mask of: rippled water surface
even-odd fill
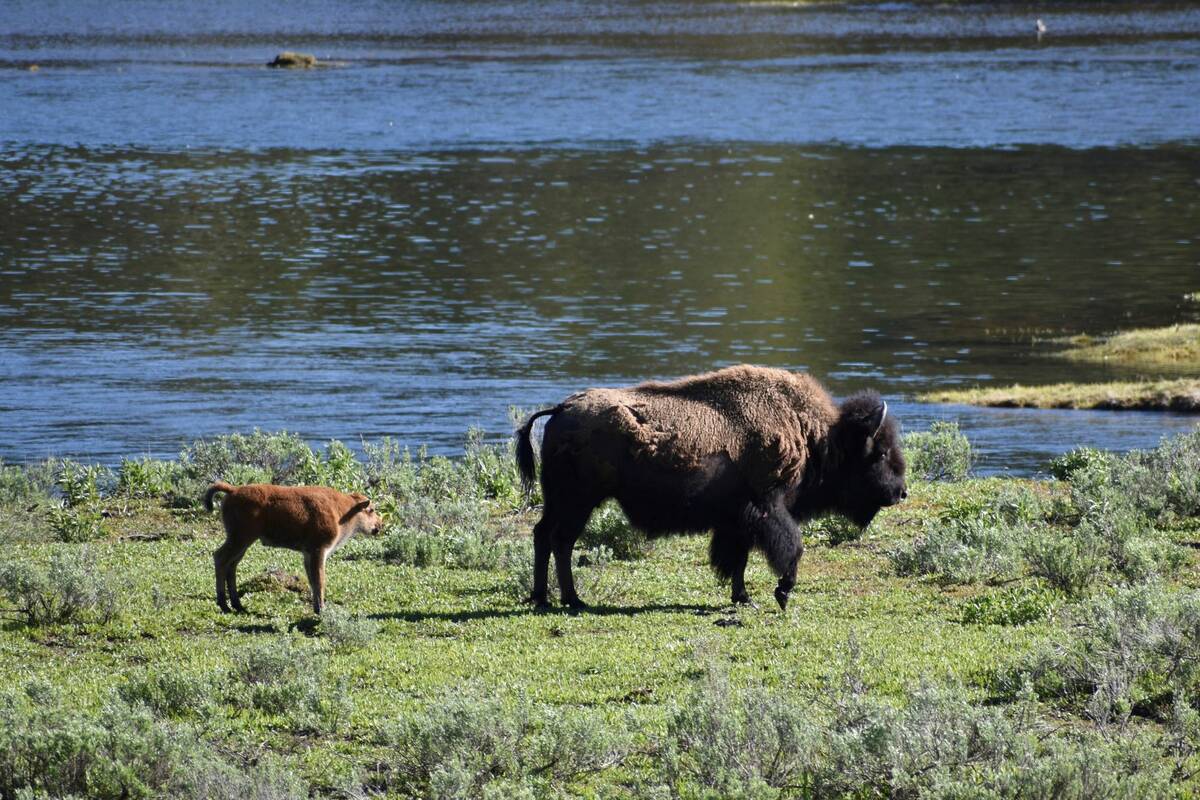
[[[1027,471],[1071,446],[1142,447],[1194,423],[1176,415],[984,410],[922,406],[904,399],[933,386],[1137,377],[1119,370],[1052,360],[1052,337],[1193,319],[1182,295],[1200,289],[1200,8],[1168,4],[1049,6],[1037,11],[1049,30],[1039,41],[1031,11],[1010,6],[820,6],[714,3],[400,3],[320,4],[11,2],[0,27],[0,457],[167,455],[197,436],[254,428],[296,430],[313,439],[387,436],[452,452],[469,424],[502,433],[508,405],[539,406],[585,386],[678,375],[745,360],[812,371],[839,394],[871,384],[893,398],[909,429],[939,418],[957,418],[984,453],[984,470]],[[311,71],[271,71],[261,65],[283,48],[311,51],[332,65]]]

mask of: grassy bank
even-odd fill
[[[523,603],[530,579],[529,530],[538,512],[522,494],[507,449],[470,441],[461,460],[409,456],[390,442],[374,443],[359,458],[337,442],[315,452],[293,436],[257,434],[197,442],[173,462],[127,461],[116,471],[64,461],[0,468],[0,607],[0,796],[197,797],[771,797],[1050,796],[1184,796],[1195,793],[1200,757],[1200,595],[1193,591],[1200,494],[1200,434],[1128,458],[1081,450],[1055,463],[1055,482],[969,478],[970,444],[950,425],[907,437],[914,478],[909,502],[884,512],[862,537],[834,519],[811,526],[797,590],[785,615],[769,602],[774,579],[754,555],[747,580],[762,609],[732,609],[708,568],[703,536],[644,543],[614,508],[598,513],[578,550],[580,594],[594,606],[583,613],[536,613]],[[199,491],[214,477],[368,488],[389,519],[382,536],[351,541],[330,561],[326,613],[318,619],[307,609],[299,554],[254,546],[239,572],[248,614],[221,615],[213,601],[211,552],[222,540],[218,516],[199,509]]]
[[[1163,328],[1130,330],[1103,337],[1079,336],[1064,340],[1068,347],[1055,355],[1070,360],[1117,364],[1136,367],[1152,371],[1177,372],[1182,371],[1191,372],[1200,371],[1200,324],[1181,324]]]
[[[1065,383],[1037,386],[1009,386],[936,391],[918,395],[918,401],[934,403],[953,403],[997,407],[1092,409],[1103,410],[1142,410],[1193,413],[1200,412],[1200,380],[1190,379],[1095,383]]]
[[[943,390],[917,395],[920,402],[955,403],[996,407],[1008,407],[1167,411],[1200,414],[1200,378],[1163,378],[1162,379],[1097,383],[1065,383],[1037,386],[1014,386]],[[1149,373],[1175,375],[1200,373],[1200,324],[1183,324],[1156,329],[1139,329],[1101,337],[1079,336],[1057,341],[1068,346],[1053,353],[1053,357],[1142,369]]]

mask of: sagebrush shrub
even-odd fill
[[[158,717],[205,716],[217,703],[217,683],[214,675],[201,675],[173,670],[163,671],[147,671],[130,676],[118,688],[119,698],[132,705],[141,704],[152,710]]]
[[[311,464],[316,457],[310,447],[297,435],[284,432],[270,434],[257,430],[248,435],[237,433],[195,441],[181,453],[180,459],[185,475],[205,485],[216,480],[225,480],[231,483],[262,482],[281,484],[297,484],[300,472]],[[254,479],[246,480],[247,469]]]
[[[932,423],[928,431],[907,433],[901,441],[910,476],[929,481],[939,480],[958,481],[965,479],[969,476],[974,457],[970,442],[955,422],[939,421]]]
[[[376,621],[350,612],[338,606],[328,605],[322,610],[319,632],[321,636],[329,641],[334,648],[346,650],[361,648],[371,643],[379,633],[380,627]]]
[[[55,488],[55,463],[50,461],[27,466],[21,466],[6,464],[0,458],[0,506],[28,506],[37,503],[45,503],[49,501]]]
[[[994,524],[978,519],[944,521],[926,524],[924,532],[911,543],[893,548],[887,554],[898,575],[932,575],[947,583],[973,583],[983,581],[994,581],[1015,576],[1020,570],[1020,549],[1030,534],[1026,528]]]
[[[556,796],[579,775],[593,774],[622,763],[632,748],[628,728],[581,709],[535,707],[524,699],[506,700],[489,691],[471,689],[448,694],[422,709],[385,725],[380,732],[380,743],[386,748],[378,774],[383,789],[405,796],[437,798]]]
[[[109,575],[100,570],[89,550],[82,548],[76,550],[58,550],[44,567],[25,560],[0,562],[0,594],[9,598],[31,626],[73,622],[93,621],[105,624],[117,614],[120,587]]]
[[[487,506],[471,500],[437,501],[426,499],[415,499],[397,507],[388,517],[388,532],[383,541],[382,550],[385,559],[415,566],[446,566],[464,569],[487,569],[501,566],[515,544],[497,536],[488,524],[490,516]]]
[[[232,761],[199,738],[193,728],[160,720],[146,707],[112,699],[98,713],[79,708],[74,698],[66,698],[46,683],[29,683],[23,690],[0,695],[0,798],[83,797],[107,800],[173,797],[184,798],[270,800],[307,797],[307,788],[268,758],[253,766]]]
[[[1169,593],[1160,586],[1151,584],[1119,588],[1063,610],[1063,626],[1071,635],[1040,650],[1020,670],[1032,676],[1040,695],[1064,698],[1077,703],[1078,709],[1102,725],[1125,724],[1140,707],[1149,716],[1166,716],[1174,700],[1193,701],[1200,689],[1200,593]]]
[[[353,708],[353,701],[345,685],[338,681],[326,681],[327,661],[325,657],[285,636],[266,638],[244,648],[236,654],[231,673],[228,698],[232,703],[282,717],[293,727],[325,733],[334,732],[347,726]]]
[[[632,560],[646,557],[652,550],[652,543],[643,533],[632,525],[616,502],[610,500],[594,511],[579,539],[580,543],[585,547],[591,548],[604,546],[609,549],[613,557],[622,560]]]

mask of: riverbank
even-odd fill
[[[1069,346],[1055,355],[1069,360],[1116,364],[1157,371],[1192,372],[1200,371],[1200,324],[1179,324],[1161,328],[1131,330],[1100,337],[1078,336],[1063,340]]]
[[[1170,411],[1184,413],[1200,413],[1200,380],[1192,379],[1129,382],[1114,382],[1094,384],[1064,383],[1040,386],[979,387],[968,389],[943,390],[919,394],[916,399],[921,402],[962,404],[992,407],[1053,409]]]
[[[769,602],[774,578],[754,554],[747,583],[762,607],[734,609],[708,568],[705,536],[643,542],[614,508],[597,514],[577,551],[579,592],[593,607],[581,613],[532,611],[524,602],[530,575],[529,531],[539,511],[521,492],[507,448],[469,443],[462,459],[422,458],[383,442],[368,444],[361,459],[336,442],[317,453],[292,436],[258,434],[197,442],[174,461],[128,460],[114,471],[68,462],[0,467],[0,603],[7,611],[0,632],[0,795],[28,787],[96,797],[207,796],[707,796],[793,797],[805,786],[819,796],[905,795],[956,788],[996,796],[1030,796],[1050,786],[1091,787],[1092,795],[1169,797],[1194,791],[1200,739],[1186,702],[1200,687],[1200,642],[1182,621],[1200,606],[1191,586],[1200,499],[1200,438],[1184,437],[1136,461],[1085,450],[1060,460],[1055,483],[1007,479],[926,480],[924,476],[964,477],[966,443],[952,426],[906,438],[912,470],[909,501],[880,514],[863,536],[831,520],[810,527],[798,586],[786,615]],[[223,539],[218,514],[202,512],[198,491],[217,473],[234,481],[318,482],[369,491],[388,519],[381,537],[356,538],[330,559],[324,616],[309,612],[299,554],[254,545],[239,570],[248,614],[220,615],[212,596],[212,552]]]

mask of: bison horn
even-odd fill
[[[879,423],[871,438],[873,439],[877,437],[883,426],[887,413],[887,405],[886,401],[882,401],[882,411],[880,415]]]

